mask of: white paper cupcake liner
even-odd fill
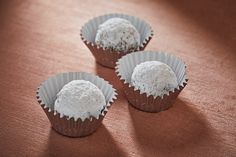
[[[108,15],[104,15],[96,17],[87,22],[82,28],[81,31],[81,38],[82,40],[92,53],[94,56],[96,60],[96,62],[106,67],[113,68],[114,68],[118,59],[127,54],[127,53],[123,52],[111,51],[113,50],[102,48],[95,44],[95,39],[97,31],[98,28],[100,24],[104,23],[108,19],[116,17],[123,18],[131,22],[136,28],[140,34],[141,42],[141,43],[137,50],[134,51],[144,50],[146,46],[149,42],[151,39],[153,35],[153,31],[150,25],[145,22],[142,20],[136,17],[122,14],[106,14]]]
[[[58,132],[63,135],[74,137],[79,137],[86,136],[95,132],[97,128],[101,125],[101,123],[109,108],[112,104],[116,98],[117,93],[113,87],[108,82],[101,78],[95,75],[83,72],[70,72],[58,74],[49,78],[41,84],[36,93],[36,98],[46,114],[53,128]],[[79,79],[89,81],[97,86],[101,90],[105,97],[106,101],[106,105],[101,113],[98,117],[91,117],[84,120],[79,119],[75,119],[72,117],[65,116],[55,111],[54,110],[54,101],[55,103],[57,93],[61,90],[63,86],[73,80],[81,80]]]
[[[178,95],[187,84],[188,79],[187,77],[186,70],[186,66],[184,62],[180,59],[172,55],[166,53],[146,51],[139,51],[141,52],[137,52],[129,54],[128,54],[117,61],[116,72],[122,83],[123,84],[124,92],[130,104],[136,108],[143,111],[150,112],[159,112],[167,109],[171,107]],[[176,75],[178,84],[178,87],[174,89],[167,94],[166,94],[161,97],[159,96],[155,97],[151,95],[147,95],[146,93],[142,93],[132,85],[131,84],[131,76],[135,67],[139,64],[146,61],[159,61],[164,63],[170,66]]]

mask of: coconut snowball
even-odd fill
[[[95,41],[96,44],[101,47],[110,49],[115,51],[126,52],[130,52],[138,49],[138,48],[140,44],[140,35],[136,28],[131,24],[128,20],[120,18],[111,18],[104,22],[103,24],[99,25],[96,36]]]
[[[73,80],[64,86],[57,95],[57,98],[54,104],[54,109],[61,114],[66,116],[73,117],[76,121],[79,117],[83,120],[92,116],[97,118],[99,116],[106,105],[105,97],[100,89],[89,81],[81,80]]]
[[[153,95],[154,97],[161,96],[161,97],[165,94],[166,94],[170,91],[171,91],[178,86],[177,79],[175,74],[171,68],[166,64],[158,61],[147,61],[140,64],[139,64],[135,67],[131,77],[131,84],[136,88],[134,89],[139,89],[141,93],[146,93],[149,97],[149,95]]]

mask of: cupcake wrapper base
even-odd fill
[[[155,113],[169,109],[175,101],[177,97],[179,94],[186,85],[185,83],[184,86],[184,87],[180,87],[180,89],[175,91],[176,92],[171,92],[169,96],[164,96],[163,99],[159,97],[155,98],[152,96],[147,97],[146,94],[140,94],[140,91],[138,90],[134,90],[134,87],[130,87],[129,84],[126,83],[122,80],[123,89],[126,97],[130,105],[131,105],[137,109],[147,112]]]
[[[95,44],[95,39],[98,27],[101,24],[107,20],[111,18],[117,17],[126,19],[132,23],[136,28],[140,34],[141,41],[140,45],[137,49],[136,51],[144,50],[147,45],[151,39],[153,35],[153,31],[150,25],[145,22],[142,20],[136,17],[122,14],[107,14],[105,15],[99,16],[94,18],[89,21],[82,27],[80,35],[82,40],[89,49],[95,58],[97,63],[98,63],[106,67],[114,69],[116,64],[117,60],[123,56],[131,52],[126,53],[122,52],[113,51],[109,49],[103,48]]]
[[[136,108],[143,111],[148,112],[159,112],[165,110],[166,110],[171,107],[174,102],[179,94],[187,84],[188,79],[186,73],[186,66],[184,62],[180,59],[174,56],[169,54],[156,52],[146,51],[139,51],[141,52],[132,53],[122,57],[122,58],[118,60],[116,68],[116,71],[117,75],[122,83],[124,92],[129,103]],[[178,83],[179,85],[172,91],[171,91],[167,94],[163,95],[163,97],[158,96],[156,97],[143,93],[130,84],[131,80],[131,76],[133,72],[133,70],[136,66],[137,65],[146,61],[160,61],[170,66],[175,73],[177,78]]]
[[[113,69],[115,68],[117,60],[123,56],[127,54],[128,53],[120,52],[116,52],[106,49],[105,49],[98,47],[94,46],[90,43],[84,42],[85,44],[89,49],[93,55],[96,60],[97,63],[105,67]],[[140,50],[144,50],[147,45],[151,39],[151,36],[150,38],[144,45],[144,46],[139,48]]]
[[[61,119],[59,114],[54,115],[54,113],[52,112],[48,112],[48,108],[45,109],[42,105],[42,107],[50,122],[54,130],[62,135],[70,137],[82,137],[87,136],[95,132],[100,125],[104,117],[102,116],[99,117],[99,119],[92,118],[94,119],[91,121],[87,119],[84,121],[78,120],[75,122],[73,118],[69,119],[69,120],[66,118],[64,117],[62,118]]]
[[[92,74],[87,73],[83,72],[71,72],[67,73],[64,73],[53,76],[46,80],[38,89],[36,93],[36,97],[40,105],[44,111],[48,118],[51,124],[52,128],[61,134],[66,136],[73,137],[82,137],[87,136],[95,132],[100,125],[108,110],[116,98],[116,93],[114,88],[108,82],[101,78]],[[96,117],[90,117],[83,120],[79,118],[77,119],[63,115],[55,111],[54,110],[54,102],[56,98],[56,95],[61,89],[64,85],[73,80],[77,80],[81,79],[89,81],[95,84],[103,93],[105,97],[107,104],[104,108],[102,112]]]

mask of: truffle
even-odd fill
[[[90,82],[89,81],[81,80],[73,80],[65,85],[60,91],[57,95],[54,106],[54,110],[65,116],[74,117],[75,121],[79,118],[83,120],[90,117],[90,116],[97,117],[100,115],[106,104],[105,98],[101,90],[96,86]]]
[[[154,97],[161,96],[162,96],[177,87],[178,85],[176,76],[172,69],[166,64],[158,61],[147,61],[136,65],[136,66],[133,71],[131,78],[131,84],[136,88],[134,89],[139,89],[141,93],[146,93],[149,97],[149,95],[153,95]]]
[[[136,28],[129,21],[125,19],[119,18],[111,18],[106,21],[100,25],[97,31],[95,42],[98,46],[116,51],[123,52],[129,52],[137,50],[140,44],[140,35]]]

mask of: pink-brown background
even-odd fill
[[[0,156],[125,156],[149,157],[157,156],[236,156],[236,51],[236,5],[235,1],[185,0],[176,1],[164,0],[135,0],[89,1],[39,0],[12,1],[0,1]],[[122,91],[121,85],[113,70],[97,65],[92,55],[80,39],[80,27],[92,17],[111,12],[116,12],[134,15],[146,20],[153,28],[155,35],[146,49],[151,50],[170,52],[182,58],[188,66],[188,74],[190,79],[186,88],[182,91],[173,107],[166,111],[156,114],[141,112],[129,106]],[[49,121],[43,111],[37,103],[35,97],[35,92],[38,85],[50,75],[68,71],[85,71],[97,74],[114,84],[119,94],[118,99],[110,109],[101,126],[93,135],[83,138],[68,138],[60,135],[51,129]]]

